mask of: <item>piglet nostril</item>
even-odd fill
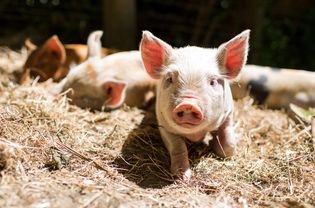
[[[182,111],[178,112],[177,111],[177,116],[180,118],[184,116],[184,112]]]
[[[200,113],[194,112],[192,112],[192,116],[195,118],[200,119],[201,116]]]

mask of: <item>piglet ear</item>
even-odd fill
[[[172,47],[168,44],[153,35],[151,32],[147,31],[143,31],[141,43],[140,41],[140,49],[143,62],[148,74],[153,78],[155,79],[159,79],[160,78],[163,71],[163,67],[165,64],[172,51]]]
[[[102,86],[105,92],[105,98],[106,96],[105,105],[106,107],[112,109],[116,108],[120,106],[121,106],[124,101],[125,97],[126,83],[119,81],[107,81]]]
[[[249,45],[249,38],[250,30],[246,30],[241,33],[229,41],[221,45],[218,49],[217,59],[220,70],[220,73],[225,76],[229,79],[233,79],[236,78],[245,64],[246,63]]]
[[[66,56],[65,49],[63,45],[60,41],[58,37],[55,35],[54,35],[46,41],[44,45],[44,49],[51,53],[54,56],[62,63],[65,61]]]

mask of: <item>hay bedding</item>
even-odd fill
[[[236,155],[230,160],[221,160],[207,151],[207,147],[200,144],[189,144],[189,152],[194,174],[190,183],[174,182],[169,170],[169,156],[160,139],[153,113],[127,107],[111,112],[92,112],[70,105],[64,95],[53,97],[46,91],[54,84],[49,82],[41,84],[35,82],[25,86],[17,86],[14,74],[19,72],[26,56],[25,51],[15,52],[2,47],[0,55],[1,78],[0,83],[0,207],[212,207],[311,207],[315,205],[315,143],[309,132],[309,127],[302,124],[295,124],[284,112],[261,109],[253,105],[249,98],[236,102],[235,121],[236,132],[240,140]]]

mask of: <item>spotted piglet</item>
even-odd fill
[[[183,179],[188,180],[191,176],[191,172],[185,140],[187,139],[193,142],[202,141],[209,132],[213,139],[210,141],[210,145],[215,154],[221,157],[228,157],[232,156],[237,143],[234,133],[232,113],[233,111],[233,100],[229,84],[229,80],[233,80],[238,76],[246,62],[249,44],[249,37],[250,31],[246,30],[227,42],[214,49],[187,46],[183,48],[174,48],[148,31],[144,31],[140,45],[140,49],[143,62],[147,72],[152,78],[158,80],[157,87],[157,92],[156,115],[158,120],[161,136],[170,154],[171,162],[171,172]]]

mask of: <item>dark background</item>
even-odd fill
[[[28,36],[37,44],[42,43],[53,34],[57,34],[63,43],[85,43],[88,35],[92,30],[104,30],[103,41],[104,46],[123,50],[137,49],[142,30],[149,30],[154,34],[172,45],[177,47],[189,45],[194,45],[206,47],[216,47],[221,43],[228,40],[245,29],[252,29],[249,63],[276,67],[297,68],[315,71],[315,5],[314,0],[185,0],[57,0],[1,0],[0,5],[0,20],[1,24],[0,35],[0,44],[16,49],[20,48]]]

